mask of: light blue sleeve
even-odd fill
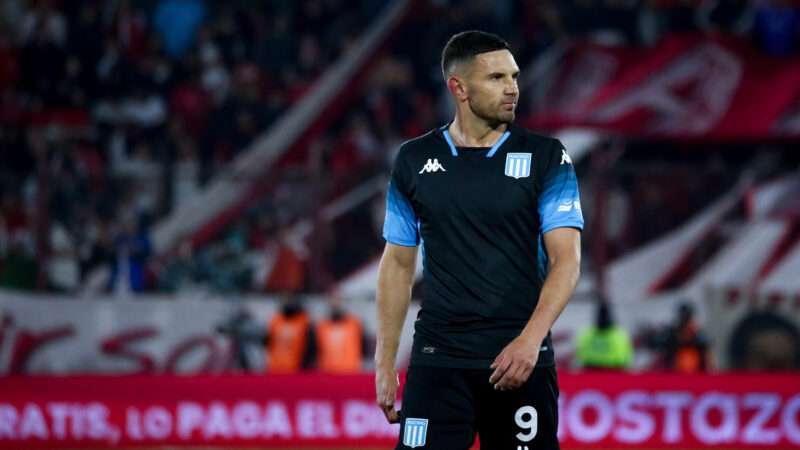
[[[553,229],[563,227],[569,227],[583,230],[584,225],[577,179],[573,166],[565,155],[557,166],[551,168],[545,175],[542,192],[539,198],[538,210],[541,224],[540,232],[543,234]]]
[[[420,242],[417,218],[410,203],[405,195],[398,189],[394,180],[389,182],[386,204],[386,212],[383,230],[383,236],[386,241],[396,245],[407,246],[417,246]]]

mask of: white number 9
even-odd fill
[[[523,406],[516,411],[515,416],[515,422],[517,426],[528,432],[524,433],[521,432],[516,434],[516,438],[523,442],[531,441],[537,434],[538,428],[538,414],[535,408],[531,406]]]

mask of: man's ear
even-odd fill
[[[465,101],[468,97],[466,86],[463,80],[455,75],[451,75],[447,81],[447,85],[448,89],[453,97],[459,102]]]

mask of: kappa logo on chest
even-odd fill
[[[419,172],[419,174],[428,173],[433,173],[439,171],[446,172],[445,168],[439,162],[437,158],[432,158],[434,159],[429,158],[426,163],[423,167]]]

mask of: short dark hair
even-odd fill
[[[500,50],[510,50],[508,43],[503,39],[497,35],[481,31],[473,30],[458,33],[454,35],[449,39],[442,52],[441,63],[441,67],[444,78],[447,79],[448,74],[452,69],[454,65],[471,59],[477,55],[483,53]]]

